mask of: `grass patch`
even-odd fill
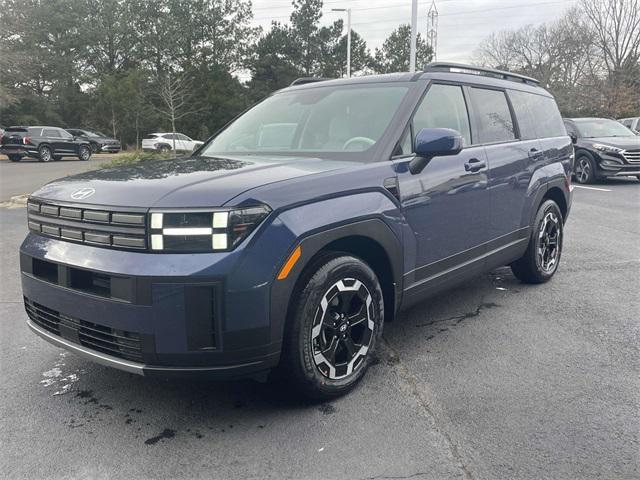
[[[163,154],[156,152],[147,152],[140,150],[136,150],[136,151],[119,155],[115,158],[107,162],[100,165],[100,168],[108,168],[132,165],[143,162],[154,160],[164,160],[173,158],[172,153]]]

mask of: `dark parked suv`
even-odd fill
[[[89,141],[93,153],[100,153],[104,152],[109,153],[118,153],[121,149],[121,144],[119,140],[107,136],[99,132],[94,132],[89,130],[76,128],[70,128],[66,131],[74,136]]]
[[[22,284],[29,327],[49,342],[106,365],[142,375],[203,374],[216,378],[260,375],[277,367],[281,375],[307,395],[322,399],[349,391],[366,372],[386,323],[402,308],[498,266],[509,265],[523,283],[547,282],[558,268],[571,197],[570,179],[573,148],[553,98],[533,79],[509,73],[450,64],[430,64],[424,71],[297,84],[275,93],[245,113],[188,157],[89,172],[49,183],[31,196],[28,205],[29,233],[21,247]]]
[[[567,131],[575,144],[575,161],[574,174],[577,181],[584,184],[592,183],[603,178],[625,176],[636,176],[640,181],[640,137],[617,121],[603,118],[574,118],[564,120]]]
[[[75,156],[84,161],[89,160],[91,156],[91,149],[88,141],[76,138],[64,129],[55,127],[43,126],[36,126],[20,127],[10,127],[5,130],[4,134],[0,136],[0,153],[7,155],[11,161],[18,162],[24,157],[35,158],[43,162],[48,162],[52,160],[59,160],[64,157]]]

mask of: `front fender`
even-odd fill
[[[303,205],[278,213],[272,225],[278,227],[280,241],[286,242],[287,248],[278,250],[281,256],[272,275],[270,314],[272,341],[281,341],[286,320],[290,300],[300,276],[318,252],[334,241],[348,237],[365,237],[378,243],[385,251],[390,261],[395,289],[395,303],[399,306],[402,289],[403,267],[403,254],[401,238],[401,214],[396,204],[385,194],[379,191],[369,191],[331,198]],[[284,280],[276,280],[278,273],[290,255],[297,246],[301,246],[301,256]]]

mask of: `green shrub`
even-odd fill
[[[154,160],[164,160],[173,158],[171,153],[163,154],[156,152],[146,152],[141,150],[137,150],[133,152],[120,155],[106,163],[101,164],[99,168],[110,168],[120,166],[136,164],[142,162]]]

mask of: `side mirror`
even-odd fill
[[[572,132],[568,134],[569,135],[573,144],[576,144],[578,139],[576,133]]]
[[[416,137],[415,144],[415,150],[416,156],[409,164],[409,169],[412,174],[416,174],[421,172],[433,157],[454,155],[459,154],[463,147],[463,140],[461,134],[455,130],[444,128],[423,128]]]

